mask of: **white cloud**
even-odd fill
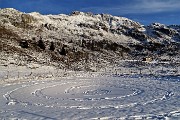
[[[136,0],[138,1],[136,2],[140,4],[135,4],[134,6],[129,6],[132,7],[135,11],[137,10],[138,12],[145,13],[160,12],[169,11],[180,10],[180,1],[178,0]]]
[[[84,8],[81,10],[89,11],[87,10],[91,11],[94,11],[100,13],[98,12],[113,13],[125,14],[140,13],[155,13],[162,12],[173,11],[180,10],[180,0],[134,0],[134,1],[128,4],[122,5],[117,5],[109,7],[94,7]]]

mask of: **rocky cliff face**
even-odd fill
[[[144,57],[152,57],[156,60],[162,56],[179,56],[180,46],[180,27],[175,25],[169,26],[157,23],[154,23],[148,26],[144,26],[139,23],[123,17],[119,17],[106,14],[99,14],[95,15],[91,13],[85,13],[76,11],[69,15],[60,14],[58,15],[42,15],[36,12],[30,13],[23,13],[12,8],[0,9],[0,45],[1,59],[6,59],[7,63],[10,59],[14,59],[14,64],[26,64],[32,62],[57,66],[63,68],[82,70],[94,70],[94,65],[97,68],[105,67],[105,65],[114,64],[123,59],[141,59]]]

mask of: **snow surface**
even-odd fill
[[[48,69],[44,66],[36,68],[33,73],[38,73],[30,77],[21,77],[14,79],[9,78],[4,80],[0,85],[0,119],[9,120],[15,120],[13,119],[22,120],[60,120],[64,119],[68,120],[77,119],[105,119],[153,119],[171,119],[176,120],[180,119],[180,77],[176,76],[173,77],[169,76],[160,77],[132,74],[130,75],[106,73],[96,73],[68,71],[59,71],[57,72],[54,68]],[[42,68],[51,71],[51,72],[56,71],[56,76],[54,75],[48,76],[48,73],[44,74],[40,72]],[[31,67],[27,67],[25,71],[25,68],[21,68],[25,72],[21,74],[25,75]],[[4,74],[1,71],[1,79]],[[57,74],[62,75],[57,77]],[[37,65],[34,66],[38,67]]]

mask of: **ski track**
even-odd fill
[[[74,77],[66,79],[64,78],[58,78],[59,80],[30,81],[26,82],[0,85],[1,94],[0,92],[0,119],[43,119],[48,120],[71,119],[180,119],[180,86],[179,79],[171,81],[171,79],[162,78],[164,79],[158,79],[151,77],[128,77],[112,76],[110,77],[96,77],[92,78]]]

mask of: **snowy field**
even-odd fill
[[[67,73],[70,75],[59,76],[47,75],[46,77],[42,77],[42,75],[38,77],[27,77],[32,72],[23,71],[23,67],[20,75],[14,75],[19,77],[12,79],[10,78],[2,79],[0,86],[0,119],[3,120],[60,120],[64,119],[67,120],[79,119],[86,120],[92,119],[93,120],[100,119],[104,120],[111,119],[109,120],[123,119],[128,120],[139,119],[172,120],[180,120],[180,76],[173,76],[169,75],[165,76],[141,75],[135,74],[130,75],[106,73],[107,74],[97,73],[83,73],[85,72]],[[22,71],[26,73],[26,77],[21,77]],[[1,71],[1,76],[2,78],[3,71]],[[52,67],[52,71],[54,71]]]

